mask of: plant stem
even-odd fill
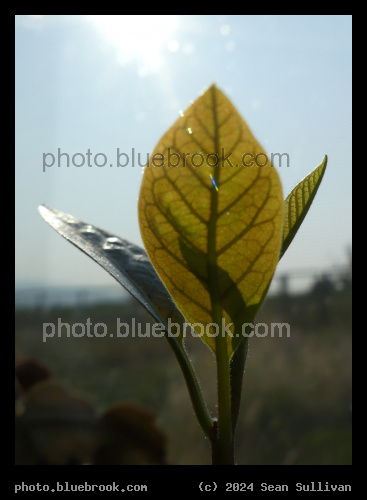
[[[166,337],[174,353],[183,373],[194,410],[199,423],[204,433],[211,442],[213,435],[213,420],[210,415],[206,404],[202,395],[201,389],[194,369],[182,344],[175,338],[166,333]]]
[[[248,350],[248,338],[244,338],[240,343],[236,349],[231,359],[230,364],[231,393],[231,397],[232,427],[232,431],[234,435],[235,433],[236,426],[239,413],[241,400],[243,379]]]
[[[216,348],[217,378],[218,404],[218,420],[215,425],[211,440],[212,450],[213,465],[234,465],[234,445],[232,427],[231,396],[231,385],[230,368],[227,345],[227,339],[222,330],[222,310],[217,286],[213,286],[217,281],[217,266],[209,265],[209,286],[212,305],[212,315],[214,324],[218,326],[217,333],[215,338]]]
[[[217,367],[218,395],[218,430],[217,435],[218,461],[218,465],[234,465],[234,447],[232,427],[231,400],[230,385],[230,374],[227,347],[227,342],[226,337],[218,335],[216,345]]]

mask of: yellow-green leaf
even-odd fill
[[[249,166],[243,166],[242,157],[246,153],[245,162],[251,164],[250,159],[262,154],[260,163],[265,163],[265,153],[234,106],[222,92],[213,85],[196,100],[164,135],[156,147],[145,169],[139,199],[139,220],[143,241],[152,263],[180,310],[206,344],[215,352],[217,337],[223,333],[227,338],[227,356],[231,356],[242,337],[242,324],[252,320],[266,293],[278,261],[282,233],[283,211],[282,187],[276,170],[272,165],[259,166],[254,162]],[[227,326],[226,334],[222,326]]]
[[[311,205],[323,178],[327,164],[327,156],[325,156],[321,164],[298,184],[290,193],[284,201],[284,215],[283,238],[282,246],[279,259],[280,260],[289,246],[302,223]]]

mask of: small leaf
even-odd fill
[[[165,320],[169,317],[174,321],[183,322],[184,318],[176,307],[153,267],[145,251],[140,247],[69,215],[43,205],[38,208],[41,216],[60,234],[89,256],[114,277],[129,293],[135,297],[156,320],[165,324],[162,320],[162,315]]]
[[[321,164],[312,172],[301,181],[290,193],[284,201],[284,216],[283,237],[283,241],[279,259],[280,260],[288,248],[302,223],[312,203],[323,178],[327,164],[327,156],[325,156]]]
[[[265,153],[235,108],[225,95],[213,85],[191,105],[161,139],[155,149],[144,172],[139,201],[139,220],[143,240],[152,263],[180,310],[192,325],[200,323],[194,327],[205,343],[215,352],[216,348],[215,328],[234,323],[227,331],[227,353],[229,358],[243,337],[241,332],[243,323],[252,321],[266,293],[278,261],[282,230],[283,208],[282,189],[276,169],[269,163],[265,166],[242,166],[243,154],[262,155],[262,164]]]

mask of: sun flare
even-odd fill
[[[171,38],[178,26],[178,20],[176,15],[90,15],[89,19],[103,36],[107,42],[114,46],[117,52],[117,59],[120,64],[125,64],[134,60],[138,62],[140,71],[143,77],[145,73],[160,69],[164,62],[164,49],[171,46],[168,44],[178,43]]]

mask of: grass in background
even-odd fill
[[[291,338],[251,338],[245,374],[241,410],[237,429],[236,458],[238,464],[273,465],[332,465],[351,464],[351,292],[347,291],[334,291],[325,302],[320,302],[320,296],[313,293],[297,296],[268,298],[257,318],[258,322],[288,322],[291,327]],[[160,424],[167,434],[169,462],[173,464],[210,464],[210,447],[197,423],[181,373],[165,338],[110,338],[109,333],[116,333],[116,320],[129,323],[133,317],[143,324],[151,322],[151,317],[133,300],[117,306],[96,306],[73,309],[31,310],[19,310],[16,314],[16,350],[18,354],[37,359],[50,368],[55,376],[76,393],[88,398],[102,409],[117,401],[131,401],[155,409]],[[204,394],[215,412],[216,390],[215,360],[205,345],[198,339],[188,338],[187,345],[200,379]],[[92,323],[106,323],[108,330],[108,336],[103,338],[49,338],[45,344],[42,340],[42,323],[57,323],[57,318],[66,323],[85,323],[89,317]]]

